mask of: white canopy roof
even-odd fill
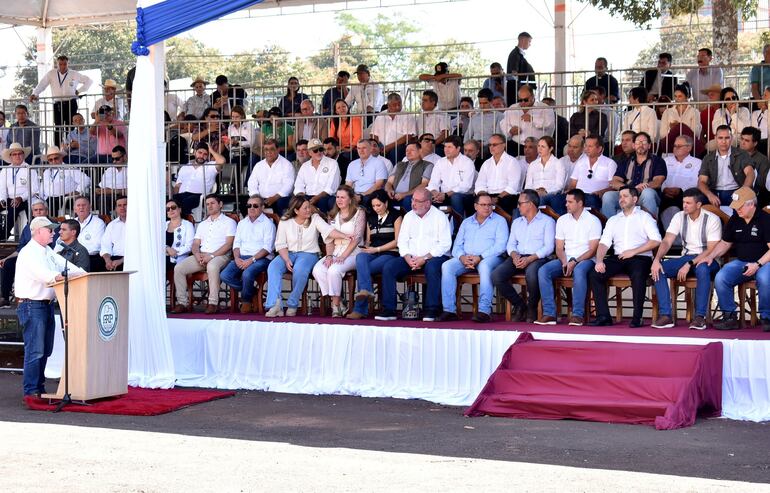
[[[0,23],[16,25],[28,25],[40,27],[47,27],[107,23],[132,19],[136,16],[137,0],[3,0],[0,6]],[[340,0],[265,0],[250,8],[259,9],[331,3],[341,3]],[[192,8],[196,0],[188,0]]]

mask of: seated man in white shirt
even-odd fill
[[[257,163],[252,171],[247,183],[248,190],[250,194],[264,197],[263,201],[264,207],[272,209],[274,213],[281,216],[288,205],[294,185],[295,175],[293,164],[278,153],[279,144],[276,139],[271,138],[264,141],[262,149],[263,159]]]
[[[308,149],[311,154],[311,159],[304,163],[298,172],[294,187],[294,195],[303,194],[310,198],[310,203],[324,213],[329,211],[334,205],[337,189],[340,183],[340,170],[336,161],[324,155],[324,144],[318,139],[312,139],[308,144]]]
[[[566,147],[567,151],[564,156],[559,159],[560,164],[565,172],[564,191],[568,190],[573,170],[580,160],[587,159],[584,153],[584,139],[579,135],[573,135],[567,142]],[[548,205],[560,216],[566,214],[566,197],[565,193],[556,193],[543,204]]]
[[[108,223],[101,240],[100,256],[103,258],[106,271],[122,271],[123,267],[125,248],[125,232],[127,208],[127,199],[124,195],[117,198],[115,207],[118,217]]]
[[[371,194],[383,187],[388,176],[386,168],[383,162],[379,160],[371,158],[371,142],[367,139],[361,139],[355,146],[360,157],[349,164],[347,171],[346,184],[354,189],[355,192],[359,197],[361,204],[368,208],[371,200]]]
[[[427,282],[423,297],[423,321],[434,321],[441,310],[441,273],[442,265],[449,257],[452,242],[449,222],[445,214],[431,205],[431,193],[426,189],[421,187],[414,191],[412,203],[413,209],[404,217],[398,237],[398,248],[400,256],[394,257],[385,264],[382,271],[382,312],[374,318],[380,320],[396,320],[397,280],[412,272],[424,271]]]
[[[684,191],[697,186],[701,164],[701,160],[691,155],[693,147],[693,139],[687,135],[680,135],[674,140],[673,153],[664,159],[667,167],[667,176],[661,187],[661,202],[659,208],[661,221],[665,230],[667,230],[673,216],[682,209]]]
[[[597,317],[588,325],[595,326],[608,326],[613,324],[608,305],[607,278],[623,273],[629,276],[632,283],[633,313],[629,328],[641,327],[647,280],[650,276],[652,261],[652,251],[661,243],[661,237],[656,223],[652,216],[637,206],[640,193],[638,189],[632,186],[625,186],[620,189],[619,198],[621,211],[609,219],[602,235],[596,256],[596,264],[593,271],[589,273],[589,280],[595,302]],[[615,255],[604,259],[610,247],[614,248]]]
[[[462,145],[462,138],[456,135],[452,135],[445,140],[445,157],[440,159],[435,165],[427,188],[431,193],[433,204],[437,206],[448,205],[463,218],[470,209],[473,201],[473,186],[476,175],[476,170],[473,162],[461,153]]]
[[[201,142],[196,147],[194,160],[179,169],[175,183],[173,198],[182,205],[182,217],[187,216],[194,209],[199,206],[201,196],[210,193],[214,186],[218,175],[226,161],[225,157],[212,149],[207,142]]]
[[[475,183],[475,193],[488,192],[497,206],[512,216],[518,202],[518,196],[523,188],[524,181],[521,168],[516,159],[505,152],[505,136],[496,132],[489,138],[488,145],[491,156],[482,166]]]
[[[46,156],[46,160],[49,166],[43,173],[41,184],[41,198],[47,202],[50,210],[56,216],[60,215],[67,199],[85,194],[89,187],[91,182],[90,178],[77,168],[63,165],[64,153],[56,146],[49,146]]]
[[[590,135],[584,141],[585,158],[578,161],[574,167],[567,186],[568,191],[579,187],[585,194],[585,207],[601,210],[603,194],[611,190],[611,182],[617,169],[617,162],[603,155],[604,142],[602,136]]]
[[[106,168],[103,173],[95,192],[97,196],[99,210],[105,213],[110,213],[113,209],[116,197],[127,193],[127,150],[121,145],[116,145],[111,152],[111,157],[113,166]]]
[[[177,263],[174,269],[174,280],[177,304],[171,313],[184,313],[191,310],[193,306],[188,306],[187,276],[197,272],[206,272],[208,276],[208,301],[205,314],[213,314],[218,312],[220,281],[220,272],[230,261],[232,257],[232,251],[237,225],[235,221],[221,212],[222,206],[222,199],[217,194],[208,194],[205,200],[208,217],[198,224],[192,247],[192,255]]]
[[[555,112],[545,104],[535,100],[534,93],[529,85],[522,85],[518,90],[518,102],[512,105],[505,111],[504,116],[500,123],[501,132],[511,138],[508,144],[508,153],[514,156],[519,156],[521,147],[529,136],[538,139],[546,135],[553,135],[555,127]]]
[[[31,152],[31,147],[23,147],[15,142],[2,152],[2,160],[11,166],[4,166],[0,171],[0,208],[7,210],[5,229],[0,235],[3,239],[7,238],[13,231],[18,215],[23,211],[27,211],[29,203],[39,200],[39,179],[37,171],[29,167],[24,160]]]
[[[230,287],[240,292],[241,301],[240,312],[245,314],[253,312],[255,307],[252,302],[255,292],[255,282],[259,273],[266,271],[271,260],[275,239],[276,227],[272,220],[263,213],[264,204],[262,198],[258,195],[251,195],[247,202],[247,215],[238,223],[233,244],[233,259],[221,273],[221,280]]]
[[[414,116],[401,113],[402,109],[402,100],[400,95],[396,93],[391,93],[387,99],[387,111],[375,118],[371,131],[371,136],[384,146],[383,152],[385,157],[394,163],[400,161],[405,154],[405,148],[410,139],[413,139],[417,134]]]
[[[80,226],[80,233],[77,240],[84,246],[89,253],[90,272],[105,272],[105,264],[104,260],[100,255],[102,237],[106,228],[104,221],[97,215],[92,214],[91,203],[88,196],[80,196],[75,199],[74,206],[75,218],[78,222]]]

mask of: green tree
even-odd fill
[[[187,77],[193,78],[200,75],[205,79],[213,82],[214,78],[220,73],[222,63],[219,50],[207,47],[199,41],[186,36],[178,36],[166,41],[166,63],[167,77],[172,80]]]

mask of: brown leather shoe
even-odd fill
[[[245,302],[241,304],[240,308],[240,312],[241,314],[245,314],[253,312],[253,308],[252,303],[246,302]]]
[[[205,314],[216,314],[218,311],[218,306],[214,304],[208,304],[205,310]]]
[[[358,320],[366,318],[364,315],[358,312],[353,311],[353,312],[347,314],[345,318],[353,320]]]
[[[176,314],[180,314],[185,313],[189,311],[189,308],[186,306],[181,304],[177,304],[171,311],[171,313]]]
[[[545,315],[534,321],[535,324],[540,325],[556,325],[557,321],[556,317]]]
[[[584,325],[584,321],[583,317],[572,315],[569,319],[568,325],[572,326],[582,326]]]

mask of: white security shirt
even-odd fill
[[[91,213],[83,222],[77,217],[74,218],[79,222],[81,230],[77,240],[88,250],[90,255],[98,254],[101,247],[101,240],[106,227],[104,221],[99,217]]]
[[[680,162],[674,155],[670,155],[665,158],[667,169],[667,176],[660,189],[673,188],[677,188],[686,190],[697,186],[698,182],[699,173],[701,165],[701,160],[692,156],[688,155]]]

